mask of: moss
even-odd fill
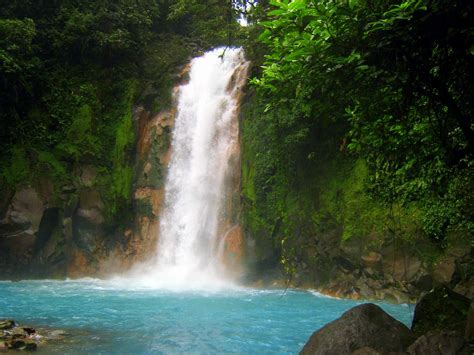
[[[118,113],[118,117],[114,129],[114,145],[111,153],[112,169],[102,182],[102,186],[107,187],[103,190],[104,198],[108,206],[109,219],[113,219],[116,214],[130,205],[130,199],[133,177],[133,169],[130,163],[131,154],[135,139],[135,133],[133,125],[132,109],[136,93],[137,82],[133,81],[124,81],[122,84],[122,95],[121,100],[117,103]]]
[[[78,110],[68,131],[67,139],[73,142],[80,142],[85,139],[86,135],[90,133],[92,120],[92,110],[88,104],[83,104]]]
[[[68,176],[65,164],[59,160],[57,158],[52,152],[44,151],[39,151],[37,159],[39,164],[39,170],[40,168],[44,174],[44,168],[46,168],[46,174],[54,178],[55,184],[56,187],[61,185],[67,180]]]
[[[2,167],[1,176],[7,186],[11,188],[15,188],[16,186],[21,184],[26,183],[30,180],[31,176],[30,166],[30,162],[27,156],[26,151],[23,147],[18,146],[14,146],[11,151],[11,157],[9,161],[4,162]]]

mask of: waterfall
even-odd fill
[[[239,99],[246,79],[248,64],[244,57],[243,50],[234,48],[218,48],[192,60],[190,65],[188,82],[178,87],[177,100],[177,110],[171,146],[171,155],[165,186],[165,197],[160,218],[160,226],[155,260],[147,268],[146,282],[156,287],[173,288],[206,288],[227,285],[232,282],[223,260],[224,237],[233,227],[229,222],[229,211],[227,198],[234,168],[240,169],[236,162],[239,158]]]

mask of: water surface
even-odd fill
[[[11,317],[21,324],[66,329],[71,333],[66,342],[53,342],[41,349],[46,353],[92,353],[115,354],[131,353],[138,354],[171,353],[268,353],[297,354],[312,332],[338,317],[345,311],[361,302],[324,297],[314,292],[295,290],[264,290],[240,288],[226,291],[210,292],[197,291],[177,292],[160,290],[127,288],[106,281],[90,280],[74,281],[40,281],[0,282],[0,317]],[[407,325],[411,323],[412,309],[407,305],[379,304],[384,310]]]

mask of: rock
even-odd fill
[[[0,330],[7,330],[12,329],[15,325],[15,321],[12,319],[2,319],[4,320],[0,320]]]
[[[33,340],[27,339],[14,339],[9,342],[7,342],[8,346],[8,348],[12,349],[23,350],[28,350],[32,351],[37,349],[37,345]]]
[[[368,267],[363,269],[363,274],[368,277],[373,277],[375,275],[375,271],[372,267]]]
[[[71,195],[65,203],[63,215],[65,216],[63,217],[72,217],[74,214],[76,210],[79,203],[79,197],[76,195]]]
[[[375,295],[375,293],[373,289],[367,284],[367,280],[365,280],[362,278],[360,278],[356,283],[356,287],[358,292],[363,299],[370,299],[374,297]]]
[[[38,229],[44,210],[44,205],[35,189],[31,188],[26,188],[16,192],[12,199],[11,208],[9,215],[10,221],[14,224],[21,225],[23,228],[28,230],[30,234],[34,234]]]
[[[69,218],[64,218],[62,222],[63,228],[63,234],[65,239],[68,240],[72,240],[73,235],[73,231],[72,218],[68,217]]]
[[[22,339],[12,339],[12,340],[7,342],[8,346],[8,348],[13,349],[19,349],[25,346],[25,341]]]
[[[8,346],[7,345],[4,341],[0,341],[0,352],[6,352],[8,350]]]
[[[416,339],[411,331],[403,324],[393,318],[376,305],[368,303],[353,308],[346,312],[338,319],[328,324],[313,334],[302,350],[300,354],[335,354],[339,355],[350,354],[362,348],[370,348],[375,351],[385,354],[391,352],[402,352]]]
[[[91,209],[95,208],[101,210],[104,208],[104,204],[102,200],[101,196],[98,190],[92,189],[91,190],[87,190],[81,191],[79,199],[79,202],[80,208],[88,210]]]
[[[426,354],[439,355],[448,355],[469,354],[468,347],[462,336],[458,332],[452,331],[430,331],[416,340],[407,350],[407,354],[414,355],[422,355]]]
[[[474,299],[474,276],[471,276],[468,280],[463,280],[456,285],[454,289],[455,292],[460,294],[470,299]]]
[[[384,295],[385,293],[384,299],[397,303],[407,303],[411,300],[409,296],[406,292],[402,292],[402,291],[396,288],[392,287],[388,287],[385,291],[384,289]]]
[[[356,266],[348,259],[341,256],[338,256],[334,258],[334,263],[339,266],[339,267],[342,271],[346,273],[350,273],[354,271],[356,268]]]
[[[35,328],[29,327],[22,327],[22,328],[26,333],[27,335],[31,335],[36,333],[36,332]]]
[[[466,321],[466,326],[465,330],[464,335],[465,340],[469,342],[474,342],[474,302],[471,302]]]
[[[55,228],[57,228],[60,223],[60,212],[58,208],[49,208],[44,211],[43,216],[40,223],[35,244],[35,251],[42,250],[40,249],[44,248],[48,241],[51,237]]]
[[[438,263],[435,267],[433,271],[433,277],[434,281],[440,284],[447,284],[450,282],[455,271],[455,258],[453,257],[448,257]]]
[[[56,203],[54,193],[54,184],[52,180],[52,178],[44,176],[40,176],[37,181],[36,190],[38,191],[39,195],[47,208],[56,207]]]
[[[26,350],[33,351],[37,349],[37,345],[35,341],[31,340],[27,339],[29,340],[25,340],[25,345],[23,349],[22,347],[22,350]]]
[[[353,352],[351,355],[381,355],[380,353],[376,351],[372,348],[368,347],[363,347]]]
[[[94,184],[97,174],[97,170],[94,166],[88,165],[82,167],[82,172],[80,177],[82,185],[88,187],[92,187]]]
[[[134,192],[134,197],[136,205],[140,206],[140,205],[146,203],[147,206],[149,206],[149,213],[144,212],[145,209],[141,208],[137,212],[148,217],[159,216],[161,209],[162,204],[164,197],[164,190],[162,189],[143,188],[139,188]]]
[[[414,315],[412,326],[412,330],[416,335],[420,336],[425,333],[432,330],[453,330],[462,333],[465,331],[467,313],[470,306],[470,300],[463,296],[445,287],[435,289],[423,297],[416,305]]]
[[[12,337],[15,338],[22,338],[26,336],[28,334],[22,329],[24,328],[19,327],[15,327],[12,331]]]
[[[413,281],[421,270],[422,264],[420,260],[416,256],[410,255],[402,250],[398,250],[392,247],[387,249],[385,254],[382,260],[384,275],[392,275],[395,281]]]
[[[433,278],[432,276],[428,274],[424,274],[419,277],[416,281],[412,283],[415,288],[421,291],[422,291],[426,292],[431,290],[433,286]]]
[[[92,209],[85,209],[79,208],[77,211],[77,216],[83,217],[85,219],[89,222],[96,225],[100,225],[100,224],[104,223],[105,219],[99,209],[94,208]]]
[[[370,252],[367,254],[362,256],[361,258],[366,267],[373,267],[377,265],[381,260],[382,259],[382,255],[378,253],[374,252]]]
[[[69,334],[67,331],[59,329],[57,329],[49,332],[46,336],[47,339],[58,340],[62,339]]]

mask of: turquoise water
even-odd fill
[[[154,290],[133,290],[117,287],[104,281],[85,280],[81,281],[38,281],[0,282],[0,318],[11,317],[21,324],[64,329],[71,333],[67,342],[53,342],[42,348],[45,353],[101,353],[105,354],[205,353],[211,354],[220,353],[298,353],[312,332],[338,317],[345,311],[361,302],[328,298],[314,292],[294,290],[275,290],[241,289],[214,293],[198,292],[177,292]],[[407,305],[379,304],[384,310],[407,325],[411,323],[412,309]]]

